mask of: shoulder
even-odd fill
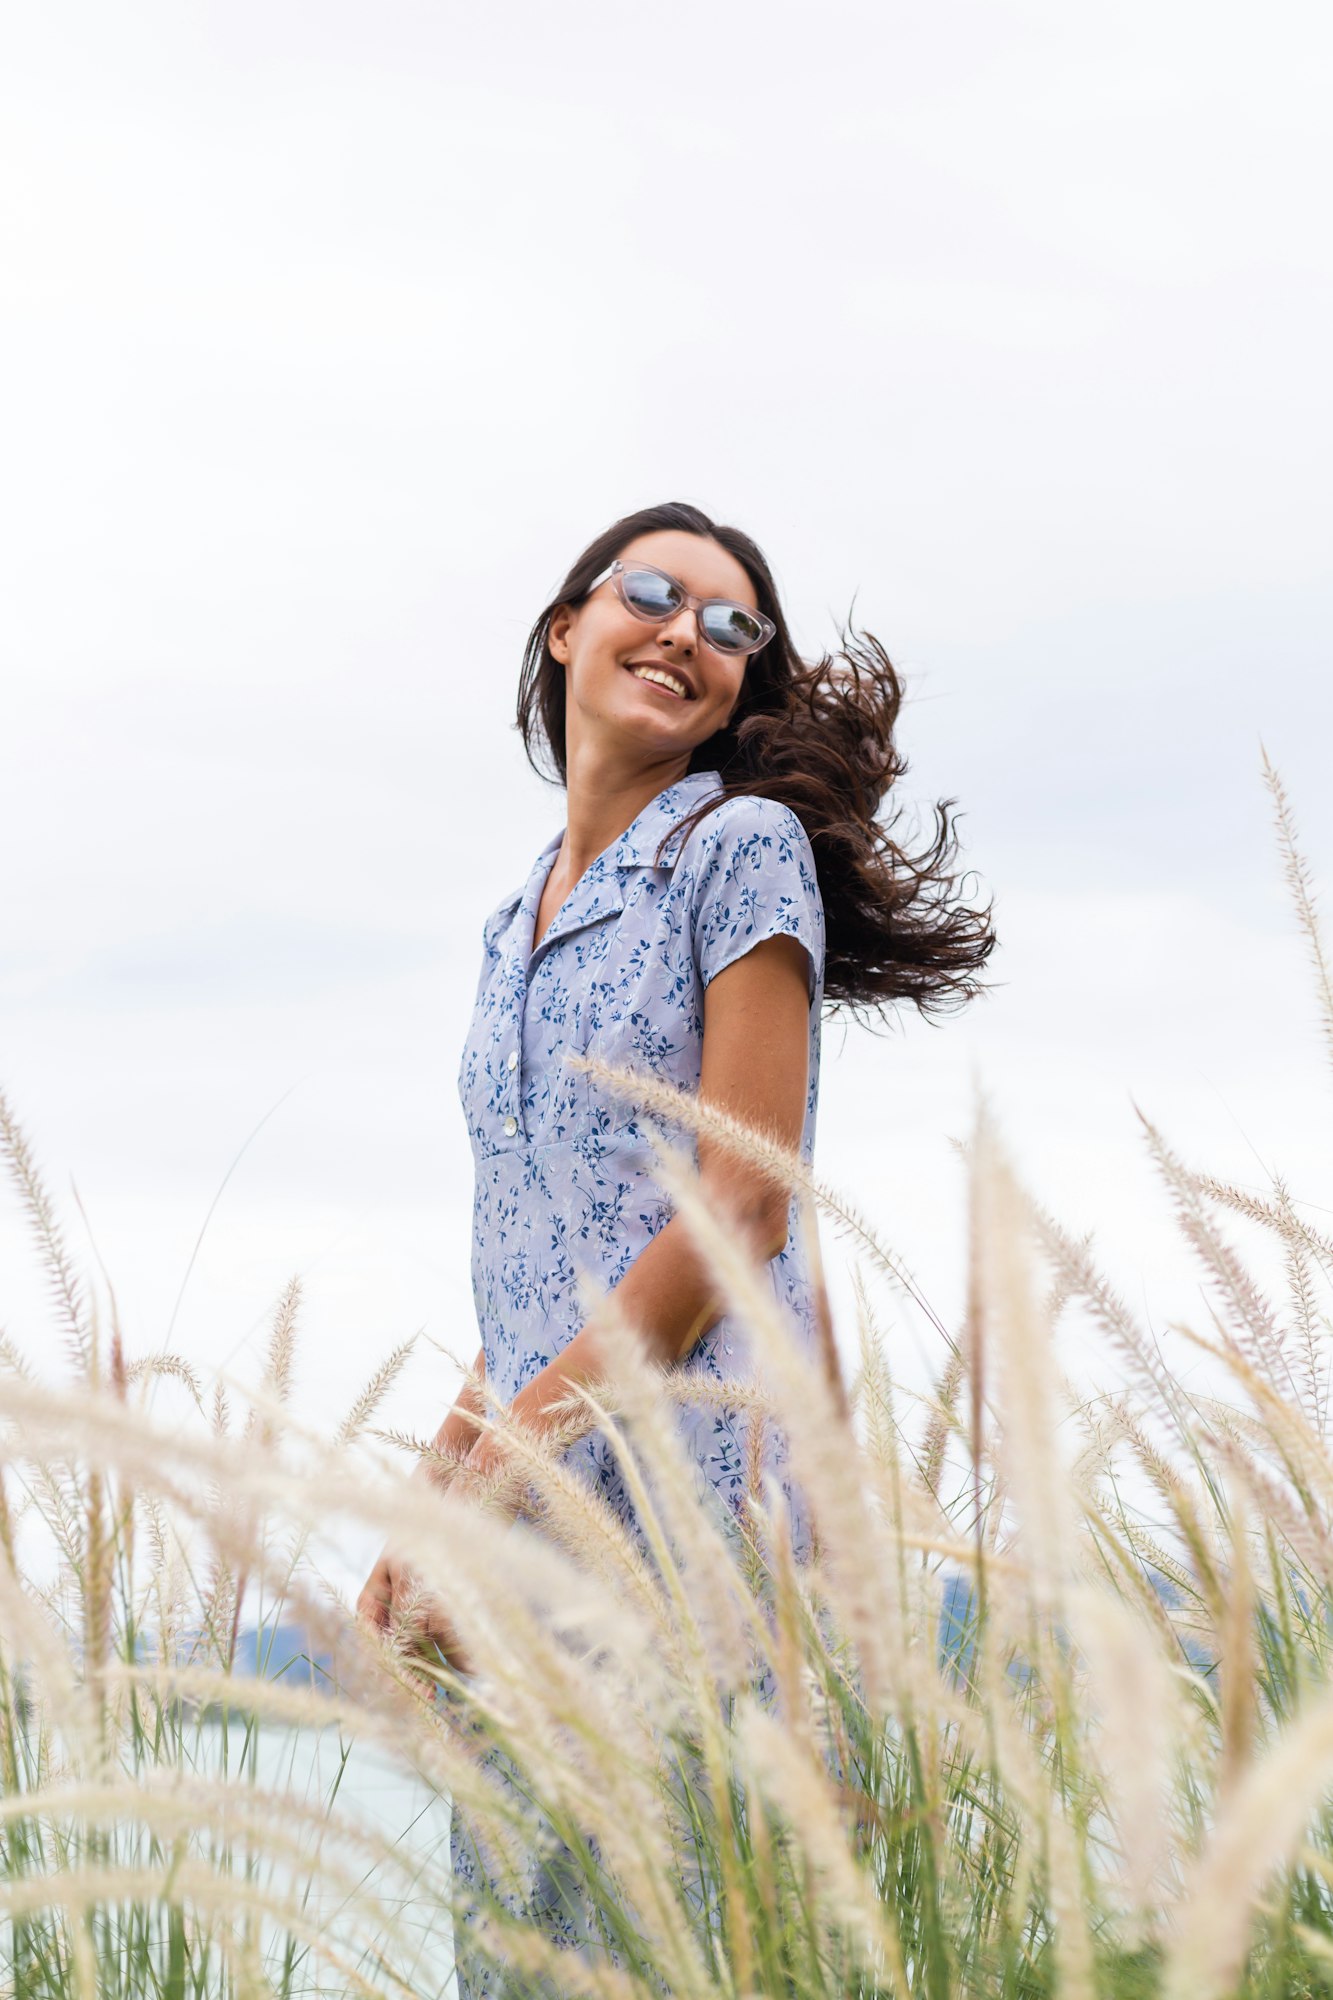
[[[705,988],[720,971],[761,942],[782,934],[794,936],[808,948],[811,1003],[820,993],[825,940],[825,917],[810,841],[798,816],[789,807],[765,795],[741,794],[724,801],[702,821],[683,856],[688,871],[687,904],[696,961]]]
[[[740,794],[724,800],[703,818],[684,845],[680,861],[696,877],[743,862],[760,869],[767,865],[782,870],[796,868],[809,879],[812,889],[816,883],[816,867],[809,838],[798,816],[789,806],[760,794]]]

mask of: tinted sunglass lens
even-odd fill
[[[623,572],[622,579],[626,600],[632,609],[644,617],[659,620],[669,617],[678,610],[682,600],[678,590],[671,580],[650,570],[630,569]]]
[[[753,615],[741,605],[709,605],[702,615],[702,624],[707,641],[718,650],[737,652],[756,649],[760,642],[763,630]]]

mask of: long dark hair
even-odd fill
[[[777,627],[773,638],[748,660],[740,696],[728,725],[695,748],[688,770],[718,770],[724,790],[677,823],[689,830],[727,797],[758,794],[786,804],[802,823],[813,849],[826,922],[825,999],[857,1014],[907,999],[925,1016],[959,1007],[984,988],[977,975],[995,946],[989,907],[974,909],[958,895],[957,836],[948,816],[953,799],[937,804],[935,837],[911,855],[892,838],[900,811],[883,824],[876,817],[881,802],[909,766],[892,738],[905,687],[878,639],[849,625],[836,652],[807,665],[795,651],[767,560],[748,534],[716,523],[691,504],[675,502],[643,509],[617,521],[585,549],[533,626],[525,647],[516,718],[531,766],[547,778],[534,752],[545,750],[562,785],[567,781],[565,671],[548,649],[549,622],[560,605],[577,606],[598,574],[638,535],[674,529],[711,539],[735,557],[749,575],[760,608]]]

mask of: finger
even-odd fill
[[[387,1622],[389,1611],[387,1602],[383,1595],[366,1589],[361,1594],[357,1602],[357,1615],[375,1629],[383,1630]]]

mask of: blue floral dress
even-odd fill
[[[703,799],[723,792],[718,771],[704,769],[665,788],[585,871],[533,950],[536,911],[564,831],[548,840],[522,886],[503,900],[485,921],[481,970],[457,1081],[476,1162],[471,1275],[489,1383],[508,1402],[577,1334],[586,1316],[577,1274],[611,1289],[671,1216],[670,1202],[653,1180],[651,1147],[632,1103],[568,1064],[575,1050],[697,1091],[701,1073],[705,988],[718,973],[767,937],[793,935],[806,947],[810,1003],[808,1084],[800,1155],[812,1161],[818,1090],[825,947],[824,914],[809,837],[791,809],[761,795],[734,796],[705,816],[683,844],[678,831],[655,866],[657,842]],[[745,1498],[743,1423],[725,1408],[686,1404],[679,1422],[700,1483],[734,1511]],[[807,1337],[813,1337],[814,1307],[793,1195],[786,1246],[767,1266],[776,1298]],[[744,1329],[725,1315],[701,1338],[681,1366],[724,1380],[749,1374],[752,1356]],[[633,1517],[611,1447],[596,1433],[572,1449],[570,1459],[624,1519]],[[490,1989],[460,1975],[460,1993],[480,1995]],[[666,1128],[696,1158],[693,1135]],[[457,1866],[466,1877],[469,1863],[460,1845]]]

